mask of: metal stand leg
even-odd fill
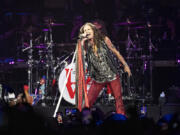
[[[33,48],[32,39],[32,33],[30,33],[30,47],[29,48],[25,48],[27,49],[29,49],[28,56],[28,81],[29,91],[31,95],[32,93],[32,81],[33,75],[32,75],[33,61],[33,53],[32,55],[33,51],[32,46]],[[24,52],[25,50],[24,48]]]
[[[55,80],[58,80],[58,78],[56,77],[56,70],[58,67],[62,67],[60,68],[61,70],[60,71],[62,71],[63,68],[66,67],[68,64],[67,64],[67,61],[71,55],[74,53],[73,52],[69,55],[66,58],[59,63],[58,63],[58,65],[55,67],[53,68],[53,77]],[[53,101],[53,107],[55,104],[58,95],[59,93],[59,91],[56,92],[56,95],[54,101]],[[63,64],[64,64],[64,65]],[[62,65],[63,65],[63,66]]]
[[[61,94],[57,104],[56,108],[54,112],[53,117],[55,117],[57,112],[59,108],[59,106],[61,102],[62,98],[65,88],[65,86],[69,77],[70,73],[71,70],[68,70],[67,78],[65,80],[64,85],[63,85]],[[77,51],[77,49],[76,49],[74,54],[73,57],[72,61],[70,65],[70,69],[71,69],[74,62]]]
[[[56,95],[53,102],[53,106],[54,106],[58,96],[58,92],[56,92]]]
[[[154,51],[158,51],[158,50],[153,44],[151,38],[151,26],[152,25],[148,24],[149,30],[149,61],[150,75],[150,86],[151,98],[153,98],[152,95],[152,91],[153,93],[152,88],[152,65],[153,67],[152,62],[152,49],[156,50]]]

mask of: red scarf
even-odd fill
[[[76,89],[78,94],[77,97],[78,105],[78,109],[81,111],[83,107],[89,107],[89,104],[87,96],[87,85],[85,79],[85,74],[83,66],[83,61],[82,54],[83,56],[82,52],[81,43],[82,42],[78,41],[78,45],[76,59],[76,65],[77,63],[76,68],[77,66],[76,71],[76,85],[77,83],[76,87],[77,87]],[[85,106],[82,106],[83,98],[85,99]]]

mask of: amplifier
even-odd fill
[[[156,103],[158,102],[158,100],[159,96],[162,91],[167,92],[170,87],[175,86],[180,87],[180,80],[179,75],[180,77],[180,71],[179,64],[174,60],[175,61],[171,61],[167,60],[169,61],[153,61],[152,80],[152,87],[153,97]]]

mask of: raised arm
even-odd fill
[[[124,67],[124,71],[128,73],[128,76],[131,76],[131,72],[129,67],[122,55],[120,53],[114,46],[111,41],[108,37],[105,37],[105,42],[110,50],[116,55],[119,60],[123,65]]]

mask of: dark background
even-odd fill
[[[31,25],[34,29],[32,31],[33,37],[33,41],[39,38],[38,42],[34,42],[33,45],[40,45],[44,40],[44,36],[45,32],[43,30],[47,28],[45,24],[46,19],[48,18],[52,19],[54,23],[63,24],[63,26],[53,26],[52,29],[55,46],[54,50],[55,58],[60,57],[64,54],[71,53],[75,48],[72,43],[77,41],[71,38],[72,29],[77,25],[73,25],[77,20],[78,24],[100,19],[105,22],[108,34],[118,50],[119,50],[128,62],[132,70],[135,83],[135,92],[143,94],[142,85],[145,85],[145,93],[151,93],[157,102],[159,95],[162,91],[168,92],[173,85],[179,88],[180,82],[179,76],[180,76],[178,60],[180,59],[180,51],[179,53],[180,45],[180,30],[179,26],[180,14],[180,2],[177,0],[0,0],[0,68],[1,74],[0,76],[1,82],[8,84],[16,89],[20,89],[22,84],[27,82],[27,65],[19,69],[13,67],[18,64],[17,60],[20,59],[25,63],[27,60],[27,53],[22,53],[22,46],[24,42],[29,43],[29,33],[28,29]],[[122,23],[126,23],[127,18],[137,25],[130,26],[130,33],[131,38],[138,48],[142,48],[142,51],[134,51],[130,54],[134,59],[128,59],[128,53],[126,50],[127,33],[128,35],[127,25],[122,25]],[[144,62],[147,62],[148,68],[150,60],[157,62],[162,60],[167,61],[167,65],[169,61],[173,61],[177,63],[173,66],[172,65],[166,66],[161,65],[161,67],[153,66],[152,78],[153,78],[152,89],[150,85],[149,74],[149,67],[143,74],[144,68]],[[150,38],[155,48],[152,49],[152,58],[147,59],[142,56],[150,56],[149,47],[150,44],[149,39]],[[149,29],[147,29],[147,24],[151,23],[151,36],[149,36]],[[38,59],[38,48],[34,51],[35,55],[35,59]],[[12,66],[8,63],[15,60],[15,65]],[[78,29],[74,38],[77,38]],[[23,18],[25,18],[25,23],[22,22]],[[61,44],[65,44],[63,48]]]

